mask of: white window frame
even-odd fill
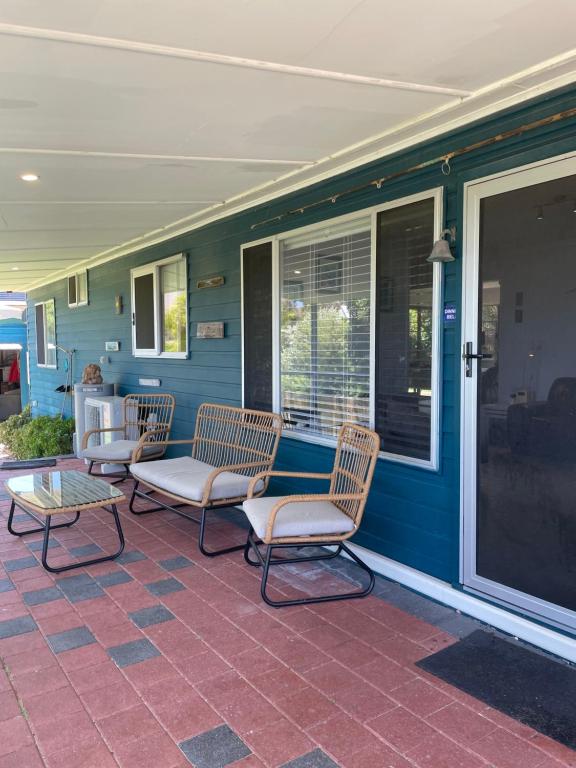
[[[70,275],[66,279],[67,283],[68,303],[68,308],[73,308],[89,305],[88,290],[88,270],[81,270]],[[81,301],[78,300],[79,292],[79,277],[84,276],[86,284],[86,296],[85,300]],[[76,302],[70,302],[70,287],[69,282],[71,278],[74,278],[76,294]]]
[[[434,200],[434,241],[440,238],[444,222],[444,187],[437,187],[348,214],[324,220],[315,224],[283,232],[277,235],[241,244],[241,274],[243,275],[244,250],[266,242],[272,242],[272,330],[273,342],[272,381],[273,407],[276,412],[281,412],[280,364],[280,245],[283,240],[342,224],[346,222],[371,216],[371,271],[370,344],[370,390],[369,403],[370,427],[374,427],[375,411],[376,313],[376,269],[377,219],[380,212],[430,199]],[[439,471],[440,435],[441,371],[441,343],[442,323],[441,312],[443,293],[443,269],[441,263],[433,263],[433,289],[432,306],[433,328],[432,334],[431,413],[430,459],[421,459],[380,451],[379,458],[432,471]],[[332,447],[336,446],[336,438],[285,430],[284,437],[295,440]],[[242,373],[244,369],[244,294],[242,289],[241,298]],[[244,384],[242,380],[242,396],[244,400]]]
[[[189,352],[188,305],[188,269],[186,253],[179,253],[170,257],[135,268],[131,270],[131,301],[132,323],[132,356],[137,357],[169,358],[178,359],[187,359]],[[160,312],[161,303],[160,290],[160,269],[164,266],[181,260],[184,264],[186,291],[186,350],[182,352],[170,352],[162,351],[162,325],[163,319]],[[135,279],[151,273],[153,277],[153,302],[155,347],[148,349],[140,349],[136,345],[135,289]]]
[[[441,263],[435,262],[433,266],[432,299],[432,322],[431,393],[430,458],[427,460],[381,451],[379,456],[395,462],[416,466],[435,471],[439,469],[440,435],[441,422],[440,417],[441,390],[442,382],[441,351],[443,283],[443,268]],[[372,302],[371,350],[374,357],[371,362],[371,369],[373,374],[372,391],[375,396],[376,320],[375,316],[376,296],[376,244],[377,216],[379,212],[431,199],[434,201],[433,241],[439,239],[444,228],[444,187],[437,187],[426,191],[394,200],[373,209],[373,225]]]
[[[56,330],[56,320],[55,301],[53,297],[44,301],[35,303],[35,313],[34,317],[35,327],[36,349],[36,363],[38,368],[57,369],[57,353]],[[46,315],[46,304],[52,303],[54,311],[54,364],[45,363],[38,363],[38,329],[36,323],[36,307],[42,306],[43,310],[43,338],[44,358],[47,358],[48,345]]]

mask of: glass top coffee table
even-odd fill
[[[119,556],[124,548],[124,537],[116,504],[126,499],[124,494],[113,486],[102,480],[78,471],[70,470],[37,473],[12,478],[5,482],[5,487],[12,500],[8,521],[8,530],[12,535],[23,536],[43,531],[42,565],[49,571],[57,573],[76,568],[112,560]],[[50,532],[59,528],[69,527],[76,523],[83,511],[101,509],[113,515],[119,541],[119,549],[113,554],[57,567],[49,565],[47,561]],[[39,523],[39,527],[24,531],[14,530],[14,514],[17,507]],[[53,525],[53,518],[60,515],[73,515],[73,519]]]

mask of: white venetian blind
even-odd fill
[[[370,410],[370,298],[371,232],[370,217],[364,217],[341,225],[320,229],[302,236],[286,239],[281,242],[281,319],[280,382],[282,411],[287,429],[334,438],[344,420],[368,425]]]

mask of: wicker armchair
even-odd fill
[[[274,462],[282,429],[282,419],[278,414],[221,405],[204,403],[199,407],[196,420],[194,439],[167,441],[162,445],[192,445],[192,455],[152,462],[145,464],[137,463],[148,447],[147,443],[141,444],[134,454],[134,462],[129,469],[136,481],[130,502],[130,510],[138,515],[167,509],[200,524],[199,550],[206,556],[214,556],[243,549],[244,545],[211,550],[204,547],[207,511],[239,504],[245,500],[250,486],[254,496],[259,496],[267,489],[266,477],[251,485],[251,480],[256,474],[270,470]],[[138,498],[154,501],[155,506],[136,510],[134,501]],[[200,521],[181,511],[181,507],[190,507],[201,511]],[[151,498],[156,492],[174,501],[172,506]],[[143,491],[138,488],[142,483],[149,490]]]
[[[122,464],[126,470],[122,473],[105,473],[105,478],[117,477],[119,482],[128,478],[130,464],[135,461],[148,461],[161,458],[165,451],[165,442],[169,436],[174,414],[175,400],[171,394],[128,394],[123,399],[123,424],[118,427],[89,430],[83,434],[81,456],[89,460],[89,474],[101,474],[92,472],[94,464]],[[134,458],[134,452],[138,450],[138,459]]]
[[[282,472],[263,472],[253,478],[243,507],[251,526],[244,552],[245,559],[250,565],[262,567],[261,596],[270,606],[297,605],[361,597],[370,593],[374,585],[374,575],[368,567],[344,542],[359,530],[370,487],[380,446],[380,438],[374,431],[346,422],[340,429],[333,469],[329,474]],[[271,599],[266,592],[269,570],[272,565],[332,559],[343,551],[369,576],[369,584],[365,589],[347,593],[281,601]],[[259,498],[261,485],[272,476],[323,479],[331,481],[328,493]],[[318,548],[336,544],[336,551],[313,554],[307,557],[273,558],[273,551],[280,549]],[[256,560],[250,559],[251,552],[256,556]],[[260,550],[264,543],[264,553]]]

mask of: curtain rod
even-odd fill
[[[251,225],[251,230],[283,219],[329,203],[334,204],[339,199],[373,187],[380,189],[384,183],[440,163],[442,173],[447,176],[452,172],[450,163],[452,159],[524,134],[535,129],[568,119],[576,116],[576,107],[574,107],[500,133],[420,163],[370,181],[327,196],[309,204],[288,210],[278,215],[261,221]]]

